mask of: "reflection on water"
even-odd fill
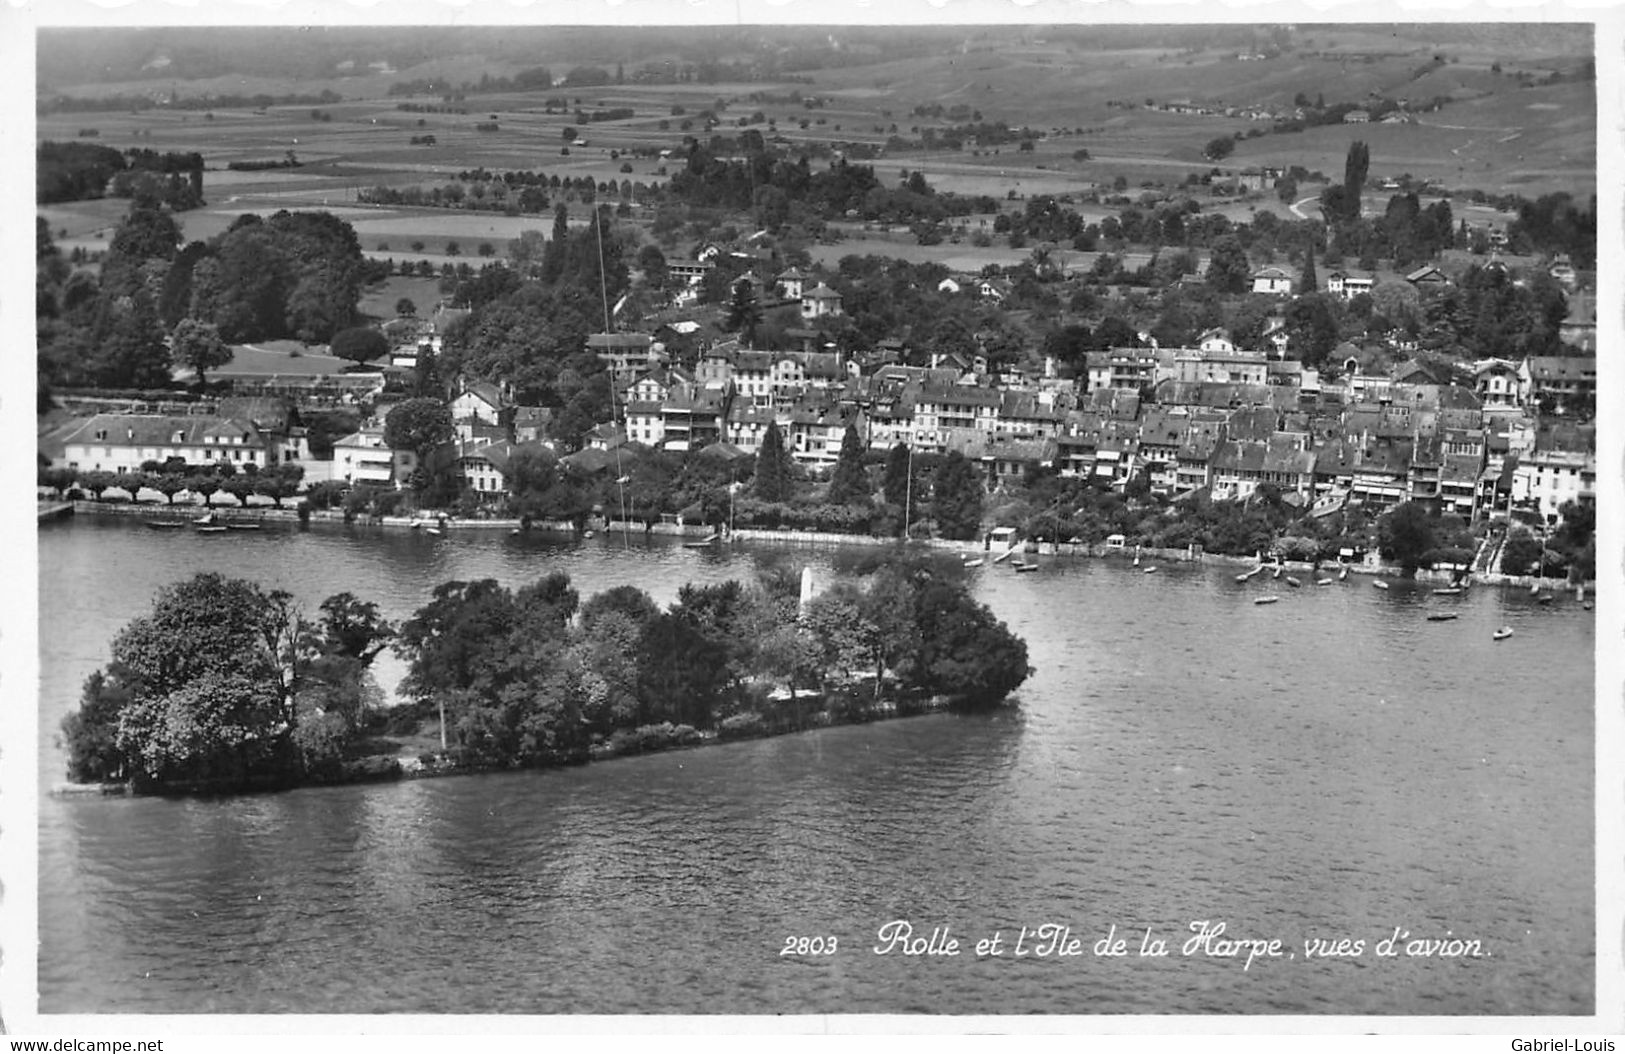
[[[1298,591],[1263,609],[1225,570],[1170,567],[1151,577],[1108,562],[1077,562],[1018,577],[994,566],[978,571],[977,593],[1028,640],[1035,673],[1014,708],[979,716],[938,715],[559,770],[207,800],[45,800],[41,818],[41,1009],[47,1012],[1146,1013],[1575,1014],[1593,1012],[1591,616],[1570,605],[1539,608],[1517,593],[1481,589],[1458,599],[1350,584]],[[148,609],[155,589],[199,570],[220,570],[292,590],[307,607],[345,588],[404,618],[444,579],[494,576],[512,586],[563,567],[584,595],[631,581],[668,603],[682,584],[747,574],[757,554],[704,553],[633,537],[560,544],[528,539],[282,532],[227,545],[89,520],[41,530],[42,726],[51,732],[121,625]],[[1492,957],[1469,961],[1408,958],[1303,961],[1305,939],[1389,937],[1396,926],[1417,935],[1479,937]],[[1222,920],[1233,937],[1281,938],[1297,959],[1253,963],[1179,951],[1192,920]],[[1088,951],[1114,924],[1134,955],[1013,958],[1020,930],[1069,925]],[[963,954],[924,961],[874,953],[876,929],[891,919],[910,919],[922,937],[946,926]],[[835,956],[780,957],[786,937],[836,936]],[[42,780],[54,781],[63,765],[48,733],[41,745]],[[830,554],[795,550],[793,559],[827,578]],[[1174,949],[1167,958],[1137,955],[1148,929]],[[1002,931],[1007,954],[976,957],[974,944]],[[1428,624],[1424,614],[1449,603],[1459,620]],[[399,681],[399,663],[384,662],[380,681]],[[1489,640],[1503,623],[1518,629],[1511,641]]]

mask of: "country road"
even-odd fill
[[[1304,204],[1319,201],[1318,195],[1311,195],[1297,200],[1288,207],[1296,218],[1308,220],[1313,218],[1304,213],[1301,208]]]

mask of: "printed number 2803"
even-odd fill
[[[785,943],[779,954],[783,956],[832,955],[837,951],[837,940],[835,936],[821,937],[802,937],[790,936],[785,938]]]

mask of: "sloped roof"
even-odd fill
[[[92,416],[76,429],[63,435],[61,443],[104,443],[141,446],[202,445],[205,438],[243,438],[244,444],[253,445],[261,442],[259,431],[251,421],[208,415],[150,415],[105,413]],[[105,431],[107,438],[102,441],[94,438],[98,432]]]

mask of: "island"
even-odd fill
[[[787,732],[939,709],[998,706],[1030,675],[1026,644],[969,594],[959,560],[902,549],[856,562],[853,573],[817,593],[783,561],[765,563],[753,581],[684,586],[665,610],[637,586],[622,585],[583,599],[560,570],[513,590],[493,579],[445,582],[399,627],[380,616],[377,605],[344,592],[325,599],[314,619],[301,612],[289,594],[210,572],[161,590],[149,615],[134,620],[115,637],[111,662],[86,679],[80,708],[62,722],[70,781],[136,793],[216,793],[430,774],[571,764],[623,754]],[[383,706],[368,667],[389,646],[408,664],[400,706]]]

